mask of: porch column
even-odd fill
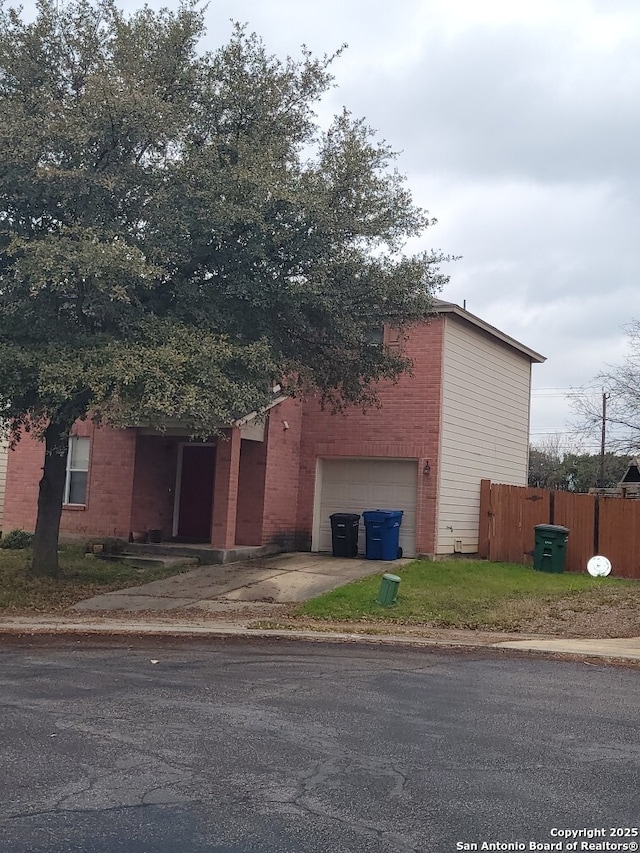
[[[217,443],[215,477],[213,503],[211,544],[215,547],[222,549],[234,548],[236,541],[236,520],[241,440],[239,428],[232,428],[228,438],[219,439]]]

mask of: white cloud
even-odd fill
[[[399,0],[392,4],[371,0],[270,0],[218,0],[207,8],[207,47],[214,48],[229,39],[232,17],[261,34],[270,52],[297,55],[304,41],[316,54],[333,53],[345,40],[351,47],[334,65],[337,87],[323,103],[323,119],[344,104],[356,115],[362,115],[402,154],[397,165],[408,174],[416,199],[440,220],[419,245],[439,247],[464,259],[451,266],[451,282],[443,297],[466,304],[471,311],[548,356],[547,364],[533,368],[537,387],[584,386],[604,365],[621,359],[625,344],[623,325],[635,316],[640,266],[640,162],[635,149],[640,130],[640,5],[631,0]],[[535,396],[532,411],[533,431],[563,426],[569,409],[562,397]]]

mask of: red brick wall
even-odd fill
[[[134,429],[118,430],[105,427],[93,430],[90,462],[88,494],[86,510],[73,513],[63,509],[63,522],[61,528],[62,532],[93,535],[109,535],[127,538],[130,530],[134,468],[136,445],[136,433]]]
[[[414,363],[413,375],[403,375],[396,384],[385,382],[378,386],[381,407],[365,410],[351,409],[341,416],[322,410],[316,399],[305,402],[303,417],[297,516],[297,528],[310,534],[312,530],[316,468],[317,459],[325,457],[373,457],[418,459],[419,480],[416,522],[416,548],[418,553],[434,554],[436,539],[437,495],[441,402],[442,361],[444,324],[442,318],[436,318],[428,324],[414,329],[404,350]],[[425,476],[422,472],[427,459],[430,465],[430,474]]]
[[[175,487],[178,449],[179,442],[184,440],[177,437],[138,435],[136,448],[131,519],[131,530],[146,531],[153,529],[162,529],[164,539],[170,538],[172,534]]]
[[[290,549],[298,546],[296,525],[297,509],[298,476],[303,406],[300,401],[290,399],[284,401],[270,410],[267,425],[267,451],[265,477],[265,494],[262,544],[277,541]]]
[[[8,457],[3,524],[3,531],[7,532],[13,529],[35,530],[38,490],[39,482],[42,476],[42,468],[44,461],[44,445],[27,434],[23,434],[15,449],[9,451]]]
[[[214,547],[223,549],[232,548],[237,543],[236,532],[236,526],[238,503],[241,439],[239,427],[223,431],[227,434],[217,441],[211,532],[211,543]]]
[[[72,430],[72,434],[89,437],[91,441],[87,502],[84,508],[63,508],[60,534],[72,536],[108,536],[129,537],[136,436],[134,430],[117,430],[106,427],[96,428],[91,421],[78,421]],[[38,489],[44,458],[44,444],[24,434],[15,451],[10,453],[7,477],[4,529],[22,528],[33,531],[36,521]]]
[[[239,482],[236,524],[236,544],[243,545],[261,545],[262,541],[264,498],[264,491],[267,443],[258,441],[242,440],[240,456]]]
[[[441,398],[443,320],[438,318],[413,331],[405,352],[414,360],[414,375],[401,377],[397,384],[385,383],[379,386],[381,409],[351,410],[344,416],[322,411],[316,401],[287,400],[270,410],[266,430],[266,443],[242,441],[240,457],[239,492],[236,514],[236,543],[246,545],[282,541],[289,547],[309,547],[312,531],[316,460],[325,457],[418,458],[420,473],[429,459],[431,474],[420,474],[417,499],[416,544],[419,553],[434,553],[435,537]],[[63,509],[62,534],[127,537],[130,531],[162,527],[166,538],[171,534],[178,438],[137,436],[135,430],[96,429],[91,422],[80,422],[75,432],[92,438],[87,504],[84,509]],[[15,450],[9,453],[4,530],[21,527],[32,531],[35,525],[38,486],[43,458],[43,446],[26,435]]]

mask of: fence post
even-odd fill
[[[487,559],[489,556],[490,542],[491,509],[491,480],[482,478],[480,486],[480,507],[479,522],[478,555],[480,559]]]

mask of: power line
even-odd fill
[[[532,436],[538,435],[542,436],[549,435],[551,436],[556,435],[580,435],[582,434],[580,430],[566,429],[557,429],[555,430],[547,430],[541,431],[535,430],[528,433]]]
[[[592,391],[588,391],[580,389],[569,389],[565,390],[557,389],[532,389],[531,393],[535,396],[578,397],[576,396],[585,397],[595,397],[599,396],[600,392]]]
[[[572,395],[577,394],[584,395],[593,393],[594,395],[598,392],[588,392],[583,390],[579,390],[547,389],[532,389],[532,394],[539,394],[562,395]]]

